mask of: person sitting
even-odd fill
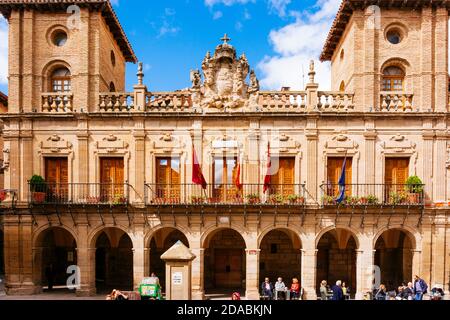
[[[407,298],[405,298],[405,293],[404,286],[399,286],[398,288],[398,292],[395,299],[398,300],[407,300]]]
[[[106,300],[128,300],[128,296],[120,291],[116,289],[112,289],[114,290],[107,296]]]
[[[407,300],[414,300],[414,291],[413,284],[412,282],[408,282],[407,286],[405,287],[403,291],[403,295],[406,301]]]
[[[292,280],[292,284],[290,290],[291,296],[291,300],[298,300],[300,297],[300,286],[299,282],[297,278],[293,278]]]
[[[265,280],[262,284],[261,286],[262,294],[263,298],[267,299],[272,300],[273,296],[273,292],[274,288],[273,284],[271,283],[269,278],[265,278]]]
[[[236,292],[235,291],[232,295],[232,300],[241,300],[240,293]]]
[[[387,293],[386,292],[386,288],[384,284],[381,284],[378,290],[375,294],[374,296],[375,300],[386,300]]]
[[[279,299],[282,294],[285,300],[286,298],[286,286],[283,281],[283,278],[279,277],[281,278],[278,278],[277,282],[275,282],[275,296],[277,300]]]

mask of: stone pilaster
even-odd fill
[[[422,134],[423,140],[423,176],[423,182],[425,185],[425,196],[426,202],[431,202],[436,199],[433,199],[433,161],[430,161],[430,159],[433,159],[433,146],[435,134],[433,130],[425,129]]]
[[[437,112],[446,112],[448,107],[448,33],[448,24],[449,16],[447,8],[441,7],[437,7],[435,14],[434,37],[434,77],[435,81],[434,86],[434,110]]]
[[[416,273],[418,275],[429,283],[435,280],[432,277],[432,268],[433,270],[432,256],[433,252],[432,251],[433,246],[432,243],[432,227],[429,221],[425,222],[422,227],[422,251],[419,255],[419,252],[413,252],[413,277]],[[417,266],[421,266],[418,268]],[[417,262],[420,261],[420,263]]]
[[[411,250],[412,254],[412,277],[416,276],[414,275],[419,275],[419,276],[423,274],[422,261],[422,252],[421,250],[413,249]]]
[[[435,163],[433,176],[434,176],[433,183],[434,181],[434,196],[433,198],[435,202],[446,202],[447,198],[447,184],[446,186],[447,178],[447,163],[446,165],[447,157],[447,133],[444,131],[436,131]]]
[[[317,166],[318,162],[318,130],[316,129],[317,123],[317,119],[313,118],[308,119],[307,125],[308,127],[305,133],[307,140],[307,171],[306,188],[313,199],[319,201],[318,196],[318,170]],[[308,198],[309,202],[312,200]]]
[[[33,169],[33,162],[36,157],[33,148],[33,144],[32,123],[29,121],[24,121],[22,124],[23,127],[21,131],[22,152],[22,156],[21,163],[22,168],[21,191],[22,199],[28,199],[29,189],[28,182],[34,174]]]
[[[34,107],[41,112],[39,98],[33,99],[35,94],[34,76],[35,60],[34,48],[35,38],[35,12],[31,10],[25,10],[23,13],[23,21],[21,37],[22,43],[22,53],[23,57],[21,74],[22,78],[22,107],[24,112],[32,112]],[[39,102],[39,103],[36,107],[35,102]],[[18,57],[14,57],[16,60]]]
[[[145,138],[146,136],[143,127],[143,121],[139,121],[140,127],[139,129],[135,129],[133,135],[135,139],[135,155],[134,153],[135,160],[135,164],[133,169],[134,173],[134,189],[137,194],[130,194],[130,197],[135,197],[133,200],[136,202],[144,202],[145,186],[145,158]]]
[[[260,296],[259,291],[259,269],[260,249],[246,249],[246,296],[247,300],[259,300]]]
[[[78,145],[78,152],[77,156],[78,160],[78,170],[77,175],[72,175],[73,179],[78,179],[77,182],[82,183],[95,182],[93,181],[89,181],[89,134],[86,130],[82,130],[77,133]],[[87,123],[83,120],[82,127],[87,127]]]
[[[88,224],[77,224],[78,232],[78,239],[76,252],[77,254],[77,264],[79,268],[80,276],[80,282],[79,287],[76,291],[77,296],[91,296],[96,293],[95,282],[95,248],[89,248],[88,238],[89,228]]]
[[[205,296],[204,285],[204,250],[206,249],[200,248],[194,248],[190,250],[196,257],[192,262],[192,300],[204,300]]]
[[[377,132],[374,130],[367,130],[364,132],[365,142],[365,160],[364,164],[365,164],[364,168],[365,172],[365,179],[364,183],[369,184],[375,184],[375,166],[376,150],[376,146]],[[375,194],[375,190],[367,190],[368,194]]]
[[[377,274],[374,265],[374,259],[375,251],[371,248],[366,248],[363,250],[356,250],[357,255],[356,268],[357,266],[356,274],[356,286],[357,286],[355,298],[357,300],[363,300],[365,294],[372,291],[373,281]]]
[[[445,278],[445,264],[446,256],[445,239],[446,231],[445,220],[445,216],[444,211],[439,210],[435,219],[435,223],[433,233],[433,243],[432,276],[432,283],[429,284],[430,288],[436,284],[441,285],[444,289],[444,284],[447,282]]]
[[[379,91],[376,80],[378,69],[376,57],[377,57],[376,51],[378,50],[377,35],[379,32],[377,22],[376,12],[366,10],[364,13],[365,28],[363,34],[364,39],[363,43],[364,48],[363,52],[364,58],[362,62],[363,64],[363,79],[362,96],[363,94],[362,103],[362,109],[356,111],[368,111],[371,109],[379,107],[380,105],[378,101]]]
[[[248,134],[246,155],[247,157],[247,164],[246,169],[246,173],[243,180],[250,184],[257,184],[261,183],[260,178],[260,162],[261,164],[260,153],[262,152],[260,149],[260,143],[259,124],[258,120],[252,120],[250,124],[250,129]],[[253,193],[257,191],[257,190],[251,191],[249,192]],[[266,147],[264,150],[268,148]]]
[[[433,108],[433,94],[432,90],[433,84],[433,72],[431,54],[433,51],[432,42],[433,44],[433,15],[431,7],[424,7],[422,8],[421,35],[421,44],[419,48],[420,52],[417,52],[421,58],[421,68],[420,85],[418,89],[420,90],[420,100],[416,100],[419,104],[418,106],[421,111],[427,111]]]
[[[133,246],[133,285],[135,290],[138,290],[139,286],[141,283],[145,273],[145,268],[144,257],[145,259],[144,248],[145,244],[144,239],[144,233],[142,227],[136,227],[134,232],[132,236]]]

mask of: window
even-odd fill
[[[115,55],[112,49],[110,54],[111,62],[111,63],[114,68],[116,64],[116,60]]]
[[[101,157],[100,160],[101,191],[101,202],[108,202],[123,199],[124,195],[124,159],[117,157]]]
[[[70,72],[67,68],[64,67],[54,70],[51,76],[51,86],[52,92],[70,92],[71,90],[71,74]]]
[[[396,66],[392,66],[385,68],[383,72],[382,85],[382,91],[403,91],[403,87],[404,79],[405,75],[403,70],[400,68]]]
[[[61,47],[65,45],[67,41],[67,34],[65,31],[61,30],[57,30],[53,32],[51,37],[52,43],[56,46]]]
[[[110,92],[116,92],[116,90],[115,86],[113,82],[110,82],[109,89]]]
[[[394,157],[392,158],[386,158],[385,163],[385,193],[386,201],[389,201],[389,198],[393,196],[393,194],[402,194],[405,190],[405,184],[407,180],[409,172],[409,166],[410,158],[400,158]]]
[[[215,158],[213,165],[213,179],[214,183],[213,190],[213,196],[216,202],[225,201],[232,199],[236,199],[240,197],[240,192],[236,183],[238,180],[237,173],[238,175],[238,162],[237,158],[230,158],[225,157],[221,158]]]
[[[181,175],[180,173],[181,169],[180,158],[162,157],[157,157],[156,160],[156,179],[157,183],[156,190],[157,198],[164,199],[165,202],[169,202],[176,203],[180,201],[180,179]]]
[[[400,43],[401,42],[403,38],[401,30],[397,28],[392,28],[387,31],[386,36],[387,39],[390,43],[395,45]]]
[[[278,170],[271,178],[271,187],[270,194],[279,194],[285,196],[287,196],[295,194],[294,182],[295,162],[295,158],[291,157],[287,157],[283,158],[278,158]],[[272,164],[275,163],[275,160],[272,160]]]
[[[335,197],[339,194],[339,180],[341,176],[343,164],[346,157],[329,157],[327,160],[327,195]],[[351,195],[352,172],[352,157],[347,157],[346,164],[345,174],[346,174],[345,180],[346,186],[346,195]]]

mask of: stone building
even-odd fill
[[[4,188],[9,190],[2,204],[1,235],[4,239],[6,289],[9,294],[41,293],[51,273],[55,285],[66,285],[68,265],[78,265],[80,273],[78,295],[89,295],[113,287],[130,290],[152,271],[164,278],[161,254],[179,239],[197,256],[192,263],[192,298],[203,299],[206,293],[219,290],[243,289],[248,299],[259,299],[259,286],[264,277],[299,278],[307,299],[315,299],[320,281],[344,280],[358,300],[372,288],[374,264],[382,282],[391,289],[419,274],[431,285],[440,284],[449,292],[450,264],[449,191],[448,70],[448,0],[342,1],[320,59],[332,61],[332,91],[319,91],[312,62],[304,91],[263,91],[244,54],[238,55],[227,36],[201,63],[201,70],[191,71],[192,88],[173,92],[155,92],[145,86],[140,63],[133,92],[125,92],[125,63],[138,61],[108,0],[48,1],[0,0],[0,12],[9,20],[9,112],[1,117],[4,124]],[[338,184],[345,161],[345,190]],[[45,179],[45,183],[30,182],[34,174]],[[204,187],[191,181],[201,181],[200,168],[206,182]],[[413,175],[423,180],[407,183]],[[339,194],[346,198],[338,205]]]

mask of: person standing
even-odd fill
[[[327,296],[328,292],[327,285],[327,281],[323,280],[320,285],[320,292],[321,300],[327,300],[328,298]]]
[[[417,275],[415,275],[414,282],[414,290],[415,300],[421,300],[423,299],[423,295],[427,293],[428,286],[424,280],[422,279]]]
[[[403,294],[405,299],[408,300],[414,300],[414,287],[412,282],[409,282],[405,289],[404,290]]]
[[[332,288],[333,293],[332,300],[339,301],[345,300],[345,299],[342,288],[342,284],[341,280],[337,280],[339,281],[336,281],[336,285]]]

